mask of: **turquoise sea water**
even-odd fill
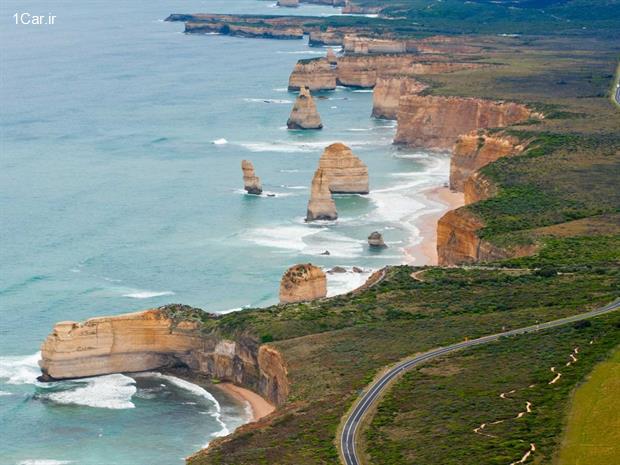
[[[314,132],[286,131],[285,124],[295,95],[286,91],[288,77],[297,59],[323,55],[326,49],[308,47],[305,41],[252,40],[215,35],[197,36],[182,34],[183,24],[161,21],[172,12],[282,13],[272,2],[257,0],[85,2],[6,0],[0,3],[2,53],[0,196],[0,464],[180,464],[183,457],[247,420],[244,407],[171,377],[113,375],[89,380],[42,385],[36,383],[38,348],[56,320],[76,320],[181,302],[216,312],[276,303],[279,279],[288,265],[310,261],[325,267],[358,265],[368,272],[329,275],[330,294],[355,287],[376,267],[403,261],[403,248],[421,241],[415,220],[439,206],[426,204],[420,191],[447,181],[448,157],[392,148],[394,123],[370,119],[372,93],[341,88],[316,101],[326,129]],[[372,194],[365,196],[339,196],[336,201],[340,216],[336,223],[304,224],[310,182],[323,148],[336,140],[346,143],[370,166]],[[251,197],[243,194],[240,163],[245,158],[252,160],[266,190],[276,196]],[[57,15],[54,26],[14,25],[14,12]],[[366,236],[379,229],[391,247],[377,254],[366,249]],[[286,14],[334,14],[338,9],[304,4],[300,9],[285,9]]]

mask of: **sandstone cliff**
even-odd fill
[[[534,115],[526,106],[511,102],[494,101],[470,98],[428,96],[413,96],[402,96],[399,103],[397,132],[394,143],[408,146],[442,150],[446,150],[451,148],[459,135],[465,134],[478,129],[505,126],[526,120]]]
[[[408,77],[383,77],[379,76],[376,80],[376,84],[373,91],[373,102],[372,117],[395,120],[397,117],[399,101],[401,96],[417,94],[428,87],[427,85]]]
[[[280,303],[287,303],[305,301],[309,301],[325,297],[327,292],[326,275],[320,268],[310,264],[300,264],[289,268],[282,277],[279,295]]]
[[[299,60],[289,78],[288,91],[294,91],[299,90],[305,87],[313,91],[322,90],[334,90],[336,87],[336,71],[330,63],[328,58],[320,58],[309,60]],[[335,54],[332,58],[335,59]]]
[[[322,46],[326,45],[339,46],[343,44],[344,38],[344,33],[338,29],[328,28],[324,31],[320,30],[313,30],[309,32],[309,46]]]
[[[58,323],[42,345],[42,359],[39,363],[45,380],[85,377],[120,372],[146,371],[178,366],[185,366],[194,371],[210,377],[232,382],[256,392],[275,405],[284,404],[289,391],[286,365],[278,351],[271,347],[259,344],[254,338],[244,336],[231,340],[214,333],[202,334],[200,318],[209,318],[205,313],[197,309],[175,305],[161,308],[109,317],[93,318],[81,323],[71,321]]]
[[[464,204],[466,205],[488,199],[496,195],[497,193],[497,187],[489,180],[479,172],[474,172],[471,176],[466,179],[463,190],[464,194]]]
[[[317,109],[314,101],[308,89],[304,87],[300,91],[300,93],[295,102],[289,118],[287,122],[287,127],[290,129],[322,129],[323,126]]]
[[[327,62],[331,65],[337,65],[337,57],[333,49],[334,48],[329,47],[326,54],[326,58]],[[334,76],[335,78],[335,74],[334,72]]]
[[[329,180],[329,188],[332,193],[348,193],[367,194],[369,190],[368,168],[359,158],[354,155],[350,148],[341,143],[334,143],[327,147],[320,158],[319,165]]]
[[[308,203],[306,221],[323,220],[336,220],[338,216],[335,203],[332,198],[329,186],[329,180],[323,169],[319,168],[315,173],[312,181],[310,198]]]
[[[256,176],[254,168],[252,162],[248,160],[242,160],[242,170],[243,174],[244,188],[248,194],[259,195],[262,193],[262,188],[260,178]]]
[[[476,171],[490,163],[502,157],[514,155],[521,153],[524,149],[524,147],[517,138],[504,135],[498,135],[488,134],[484,132],[473,131],[467,134],[460,135],[457,139],[452,152],[450,168],[450,188],[456,191],[463,192],[466,180]]]
[[[371,38],[365,37],[360,37],[353,35],[345,35],[343,42],[343,46],[346,53],[361,54],[391,54],[406,53],[406,42],[401,40]]]

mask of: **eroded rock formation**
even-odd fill
[[[464,194],[464,204],[466,205],[488,199],[496,195],[497,193],[497,189],[495,185],[483,175],[479,172],[475,172],[465,181],[463,190]]]
[[[323,90],[334,90],[336,87],[336,71],[329,62],[329,54],[327,58],[320,58],[308,60],[299,60],[289,78],[288,90],[294,91],[299,90],[305,87],[312,91]],[[336,59],[335,54],[332,58]]]
[[[398,111],[400,96],[417,94],[428,87],[427,85],[408,77],[377,77],[376,84],[373,91],[373,103],[372,116],[376,118],[380,118],[392,120],[396,120]]]
[[[326,45],[339,46],[343,44],[344,36],[343,32],[332,28],[328,28],[324,31],[320,30],[313,30],[309,32],[309,46],[322,46]]]
[[[244,188],[247,193],[255,195],[260,195],[262,192],[262,186],[260,180],[260,178],[256,176],[254,168],[252,162],[248,160],[243,160],[241,165],[243,173]]]
[[[474,131],[467,134],[460,135],[457,139],[452,152],[450,168],[450,189],[463,193],[466,180],[476,171],[490,163],[502,157],[514,155],[521,153],[524,149],[524,145],[521,144],[517,138],[499,134],[496,135],[483,132]]]
[[[406,42],[401,40],[387,39],[381,39],[364,37],[360,37],[353,35],[345,35],[343,42],[343,46],[346,53],[363,54],[383,54],[404,53],[407,51],[406,46]]]
[[[93,318],[81,323],[69,321],[58,323],[42,345],[42,359],[39,363],[45,380],[76,378],[122,372],[146,371],[178,366],[186,366],[193,371],[218,379],[228,381],[253,390],[275,405],[281,405],[285,401],[289,391],[285,362],[277,350],[247,336],[241,336],[234,340],[226,339],[216,334],[205,334],[201,332],[201,319],[218,317],[184,306],[172,305],[161,308],[114,316]]]
[[[331,65],[337,65],[337,57],[333,49],[334,48],[329,47],[326,54],[326,58],[327,62]],[[335,72],[334,74],[334,80],[335,78]]]
[[[335,203],[332,198],[329,183],[329,179],[321,167],[315,173],[312,181],[310,198],[308,203],[306,221],[325,220],[336,220],[338,216]]]
[[[525,106],[517,103],[469,98],[412,95],[402,97],[399,103],[397,132],[394,142],[412,147],[417,147],[441,150],[450,149],[454,144],[458,136],[478,129],[496,127],[502,127],[526,120],[536,115]]]
[[[325,273],[318,267],[311,264],[300,264],[291,267],[286,271],[281,280],[279,296],[281,303],[289,303],[294,302],[309,301],[325,297],[327,293],[327,283]]]
[[[329,181],[329,190],[333,193],[348,193],[367,194],[369,190],[368,168],[359,158],[355,156],[349,147],[341,143],[334,143],[327,147],[324,151],[319,161],[319,167],[323,170]]]
[[[387,247],[382,236],[378,231],[373,231],[368,237],[368,245],[372,248],[376,248],[378,249]]]
[[[296,100],[287,123],[287,127],[290,129],[322,129],[323,126],[317,109],[314,101],[308,89],[304,87],[300,91],[299,95]]]

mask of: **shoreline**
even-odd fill
[[[464,205],[464,193],[453,192],[446,186],[435,187],[430,188],[422,192],[425,202],[429,206],[434,207],[438,205],[441,207],[438,211],[433,211],[420,217],[418,228],[421,241],[417,243],[404,248],[405,264],[417,266],[432,266],[437,265],[438,261],[437,248],[437,222],[446,212],[460,207]]]
[[[251,410],[252,416],[246,424],[255,422],[275,411],[275,407],[262,397],[249,389],[241,387],[229,382],[223,382],[212,385],[243,404],[249,405]]]

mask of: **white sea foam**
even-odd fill
[[[60,460],[48,459],[29,459],[23,460],[18,462],[18,465],[64,465],[74,463],[73,461]]]
[[[279,171],[282,173],[295,173],[301,171],[298,169],[280,169]]]
[[[25,356],[10,356],[0,357],[0,379],[6,380],[6,384],[35,384],[37,377],[41,375],[41,372],[37,362],[41,359],[41,353],[39,352],[34,354]]]
[[[348,270],[344,273],[327,273],[327,296],[333,296],[346,293],[359,287],[364,284],[370,275],[374,270],[370,269],[366,269],[361,273],[357,272],[353,272],[351,267],[342,267]],[[327,267],[325,271],[330,270]]]
[[[127,376],[120,374],[112,374],[108,375],[82,379],[71,383],[74,388],[46,394],[42,396],[56,403],[70,405],[79,405],[97,408],[118,409],[130,409],[135,407],[131,399],[136,392],[135,380]]]
[[[312,228],[299,225],[281,225],[273,227],[256,228],[245,233],[242,237],[246,240],[261,246],[280,249],[302,251],[308,247],[303,238],[320,233],[324,228]]]
[[[277,92],[288,92],[288,88],[286,87],[281,87],[279,88],[274,88],[273,90]]]
[[[295,186],[281,185],[280,187],[288,189],[299,190],[305,190],[309,188],[306,186]]]
[[[372,93],[373,91],[373,89],[358,89],[351,92],[356,93]]]
[[[267,98],[263,99],[259,98],[244,98],[243,100],[247,102],[256,103],[280,104],[289,104],[293,103],[292,100],[284,99],[271,99]]]
[[[328,141],[308,142],[293,142],[280,140],[271,142],[241,142],[239,145],[253,152],[270,152],[293,153],[309,153],[321,151],[332,142]],[[348,147],[357,148],[367,146],[385,145],[376,138],[371,140],[352,141],[344,142]]]
[[[1,391],[0,389],[0,397],[5,396],[9,396],[13,395],[13,393],[6,391]]]
[[[219,139],[214,140],[213,139],[212,144],[217,145],[224,145],[228,143],[227,139],[223,138],[219,138]]]
[[[299,194],[288,192],[282,192],[264,191],[259,195],[253,194],[249,194],[243,189],[235,189],[234,192],[241,195],[248,195],[258,197],[274,198],[278,198],[294,196],[298,196]]]
[[[123,297],[138,299],[147,299],[156,297],[174,295],[175,293],[171,291],[159,291],[137,290],[133,290],[133,291],[123,295]]]

